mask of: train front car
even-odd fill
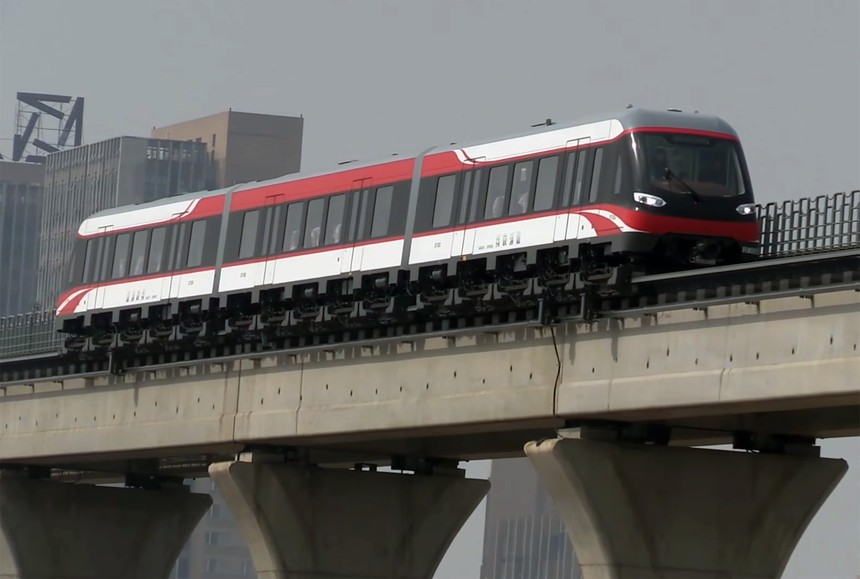
[[[620,169],[613,191],[604,191],[604,200],[619,209],[618,215],[633,232],[613,247],[613,251],[644,255],[657,267],[675,267],[687,265],[717,265],[755,259],[759,253],[759,233],[751,184],[743,152],[735,131],[724,121],[716,117],[670,111],[632,110],[621,118],[624,134],[617,144],[621,163],[632,169],[628,178]]]

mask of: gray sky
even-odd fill
[[[758,201],[775,201],[860,188],[860,3],[856,0],[777,1],[498,1],[331,1],[0,0],[0,138],[13,135],[16,91],[59,93],[86,97],[85,141],[92,142],[120,134],[147,135],[151,128],[228,109],[277,114],[302,114],[305,118],[303,169],[317,169],[347,159],[364,159],[425,148],[429,145],[504,135],[551,117],[558,120],[635,105],[699,110],[723,116],[741,135]],[[809,528],[784,577],[852,577],[860,573],[860,477],[860,444],[855,440],[824,443],[825,454],[847,457],[852,469]],[[484,512],[481,508],[458,538],[437,576],[449,578],[477,577]],[[468,472],[486,475],[488,463],[475,463]],[[9,155],[12,142],[0,140],[0,151]]]

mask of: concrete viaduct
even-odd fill
[[[431,578],[449,543],[488,490],[489,482],[464,478],[459,460],[528,455],[559,509],[586,578],[778,577],[811,518],[847,471],[845,461],[818,458],[815,438],[860,435],[860,291],[832,292],[546,326],[521,325],[137,369],[121,375],[96,375],[4,385],[0,400],[0,577],[166,577],[185,541],[210,504],[210,497],[188,493],[181,477],[211,476],[228,502],[249,545],[259,578]],[[75,471],[86,481],[110,481],[113,473],[128,473],[129,489],[64,482]],[[728,442],[755,452],[718,451],[691,447]],[[376,465],[392,466],[401,473],[378,472]]]

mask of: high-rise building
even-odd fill
[[[492,485],[487,497],[481,579],[581,579],[581,570],[564,526],[549,495],[526,457],[518,459],[493,460],[490,478]]]
[[[44,177],[44,166],[40,164],[0,160],[0,317],[15,315],[37,310],[34,296],[36,283],[39,248],[39,229]]]
[[[193,532],[179,556],[169,579],[253,579],[256,575],[252,560],[244,538],[236,525],[235,520],[211,479],[201,478],[190,482],[191,492],[210,494],[214,502]]]
[[[80,223],[92,213],[118,206],[144,202],[181,193],[206,189],[208,157],[205,144],[198,143],[124,136],[47,155],[39,239],[40,245],[36,291],[36,301],[41,309],[52,309],[62,289],[65,267]]]
[[[300,171],[304,118],[230,111],[159,128],[153,128],[151,137],[155,138],[203,142],[207,146],[212,174],[209,188],[214,189],[240,183],[270,179]]]

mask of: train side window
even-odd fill
[[[359,222],[355,240],[363,239],[366,235],[368,212],[369,214],[370,198],[370,189],[364,189],[361,194],[361,200],[359,212]]]
[[[148,231],[144,230],[135,232],[133,237],[129,276],[135,276],[142,275],[144,271],[146,250],[148,241]]]
[[[472,179],[473,173],[470,171],[464,175],[460,200],[460,205],[456,224],[460,225],[465,224],[468,213],[469,202],[471,197]]]
[[[494,167],[490,170],[489,179],[489,183],[486,197],[484,219],[492,219],[501,217],[504,209],[504,201],[506,192],[508,172],[509,167],[506,165]]]
[[[112,270],[111,279],[118,279],[126,276],[128,261],[129,248],[131,235],[128,233],[120,234],[117,238]]]
[[[346,202],[346,194],[343,194],[330,198],[325,230],[325,245],[332,245],[341,243],[344,237],[342,232],[344,223],[344,217]]]
[[[92,278],[92,273],[93,255],[95,243],[95,239],[88,239],[86,243],[83,274],[82,283],[88,283]]]
[[[601,147],[596,150],[594,157],[590,190],[589,195],[589,202],[593,202],[596,201],[600,183],[600,176],[602,164],[603,148]]]
[[[553,205],[559,157],[549,157],[540,160],[539,164],[534,206],[534,211],[542,211],[551,209]]]
[[[184,265],[183,260],[187,255],[188,240],[187,239],[189,224],[187,221],[178,225],[178,237],[175,228],[169,255],[170,259],[168,266],[171,271],[175,271],[181,269]]]
[[[113,251],[116,240],[116,236],[108,236],[104,238],[104,247],[100,262],[101,266],[98,281],[102,281],[107,280],[110,273],[113,262]]]
[[[271,236],[272,220],[277,209],[273,206],[270,206],[263,210],[262,211],[263,231],[262,242],[260,248],[260,255],[263,256],[267,255],[267,249],[269,245],[269,240]]]
[[[573,205],[579,205],[582,198],[582,191],[584,183],[585,171],[585,166],[588,155],[587,151],[583,151],[578,155],[575,179],[575,186],[573,200]]]
[[[432,226],[435,228],[449,226],[451,221],[454,199],[456,179],[456,175],[448,175],[439,178],[437,185]]]
[[[147,274],[158,273],[162,270],[164,247],[166,232],[166,227],[160,227],[153,230],[150,243],[150,249],[147,267]]]
[[[562,193],[561,207],[566,209],[570,204],[572,190],[579,151],[575,150],[567,155],[564,174]]]
[[[105,254],[107,254],[109,238],[106,236],[102,236],[97,239],[96,248],[94,256],[94,260],[91,281],[95,282],[104,279],[101,277],[104,268],[103,263],[105,260]]]
[[[309,201],[304,241],[304,248],[312,248],[320,246],[324,211],[326,199],[322,198]]]
[[[356,191],[350,194],[350,208],[349,227],[347,241],[352,242],[356,240],[358,221],[358,215],[360,195],[361,195],[360,191]]]
[[[531,190],[533,161],[524,161],[516,164],[514,168],[514,175],[512,187],[512,192],[509,203],[508,215],[519,215],[528,212]]]
[[[303,203],[292,203],[288,208],[287,215],[283,248],[284,251],[292,251],[298,249],[301,241],[301,230],[303,219]]]
[[[483,169],[477,169],[474,173],[469,215],[469,222],[474,224],[478,219],[478,210],[483,183],[482,181]]]
[[[373,219],[371,225],[371,238],[375,238],[384,236],[388,233],[393,191],[393,186],[385,186],[377,189],[373,215]]]
[[[191,226],[191,231],[189,251],[186,267],[199,267],[202,263],[206,226],[206,220],[197,220]]]
[[[245,259],[253,256],[256,243],[259,218],[259,209],[245,212],[243,219],[243,223],[240,241],[240,246],[238,258]]]
[[[272,211],[272,215],[268,222],[263,248],[265,255],[270,255],[274,254],[278,251],[277,244],[281,234],[279,229],[282,222],[282,218],[285,209],[285,205],[281,204],[275,206]]]

